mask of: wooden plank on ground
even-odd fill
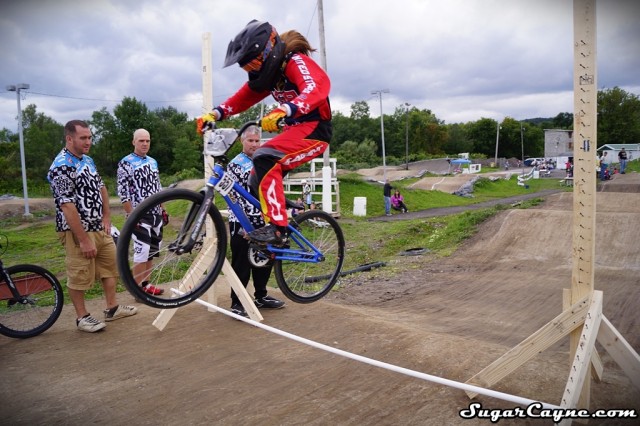
[[[630,379],[635,387],[640,391],[640,356],[614,327],[604,315],[598,333],[597,340],[604,347],[614,360],[622,369]]]
[[[583,324],[589,304],[589,298],[585,298],[574,304],[541,328],[470,379],[466,383],[488,388],[510,374],[526,362],[558,341]],[[474,398],[478,393],[467,392],[468,398]]]

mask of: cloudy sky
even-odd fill
[[[573,109],[573,2],[569,0],[323,0],[327,67],[332,80],[331,107],[348,115],[352,102],[368,101],[373,116],[379,116],[379,102],[372,90],[389,89],[390,93],[382,95],[385,115],[404,103],[431,110],[446,123],[473,121],[483,117],[501,120],[506,116],[518,119],[553,116]],[[293,28],[306,35],[314,47],[319,47],[317,0],[207,0],[53,0],[5,0],[0,7],[0,128],[17,131],[17,105],[15,92],[4,91],[5,85],[29,83],[21,106],[35,103],[38,110],[63,124],[72,118],[89,119],[92,112],[106,106],[110,110],[127,95],[146,103],[150,109],[172,106],[194,118],[202,113],[201,49],[203,32],[212,33],[213,83],[214,106],[236,91],[246,76],[237,66],[222,68],[228,42],[251,19],[268,20],[281,32]],[[597,0],[598,70],[598,89],[620,87],[640,96],[640,3],[635,0]]]

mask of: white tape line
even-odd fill
[[[292,334],[238,315],[200,299],[196,299],[195,302],[214,310],[257,327],[310,346],[348,358],[378,367],[413,377],[466,391],[484,395],[515,403],[524,406],[528,406],[535,403],[541,403],[544,409],[561,409],[560,406],[533,400],[492,390],[423,373],[390,364],[355,354],[326,345],[304,338]],[[170,290],[179,295],[185,294],[173,288]]]

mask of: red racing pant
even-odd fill
[[[292,170],[320,155],[325,151],[329,144],[324,139],[329,140],[331,133],[330,123],[314,121],[301,123],[293,126],[286,127],[284,131],[257,149],[253,156],[254,167],[249,180],[251,186],[257,190],[262,212],[265,217],[265,221],[281,227],[287,227],[288,221],[283,183],[283,176]]]

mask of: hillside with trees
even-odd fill
[[[454,157],[461,152],[470,152],[474,158],[493,158],[495,154],[496,133],[499,125],[499,157],[520,158],[524,147],[524,157],[538,157],[544,154],[544,129],[571,129],[573,125],[573,113],[561,112],[553,118],[533,118],[520,121],[507,117],[501,122],[488,118],[466,123],[444,123],[431,110],[399,105],[391,115],[383,115],[386,162],[390,165],[437,157]],[[114,177],[118,160],[132,150],[131,141],[134,130],[143,127],[150,131],[152,138],[151,155],[157,160],[163,175],[179,178],[203,175],[202,139],[196,132],[194,119],[172,107],[151,110],[143,103],[127,96],[111,112],[104,108],[93,112],[91,117],[80,117],[90,123],[94,136],[94,145],[90,153],[105,180]],[[379,165],[382,161],[380,117],[372,117],[367,101],[359,101],[352,104],[349,116],[335,111],[333,121],[334,131],[330,149],[332,157],[336,157],[340,168],[354,169]],[[47,191],[46,174],[52,160],[64,145],[63,124],[38,111],[36,105],[30,103],[23,110],[24,145],[29,187],[43,193]],[[613,143],[640,143],[640,98],[615,86],[598,92],[598,146]],[[5,128],[0,131],[0,194],[22,194],[22,182],[18,134]],[[260,105],[232,118],[229,125],[233,126],[260,117]],[[240,150],[238,143],[230,154]]]

